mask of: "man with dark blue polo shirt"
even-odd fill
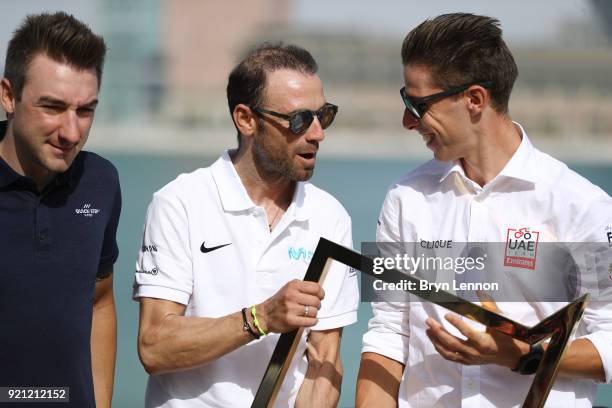
[[[9,41],[4,76],[0,82],[0,101],[8,120],[0,123],[0,243],[2,258],[0,269],[0,388],[0,405],[18,396],[21,407],[52,398],[63,402],[57,406],[94,407],[109,407],[111,402],[116,348],[116,318],[112,288],[112,274],[118,251],[115,237],[121,205],[121,198],[117,172],[111,163],[95,154],[81,151],[87,139],[96,108],[106,47],[102,38],[72,16],[61,12],[28,16]],[[47,387],[47,392],[33,387]]]

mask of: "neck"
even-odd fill
[[[460,160],[467,177],[477,183],[481,186],[485,185],[498,175],[510,160],[518,148],[521,142],[521,134],[520,130],[511,120],[508,116],[496,116],[487,123],[483,123],[484,126],[477,129],[474,144],[470,149],[470,154],[463,157]]]
[[[288,208],[292,198],[296,185],[296,183],[280,174],[265,174],[244,151],[238,150],[230,151],[230,156],[243,185],[252,201],[257,205],[267,208],[271,206],[284,209]]]
[[[39,191],[42,191],[47,184],[53,179],[54,174],[34,164],[32,160],[28,160],[25,153],[21,153],[27,149],[20,149],[17,141],[12,130],[12,127],[9,121],[4,135],[0,140],[0,156],[14,171],[22,176],[32,179],[35,183]]]

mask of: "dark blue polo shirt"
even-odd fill
[[[40,193],[32,180],[16,173],[0,157],[0,386],[70,386],[70,404],[57,404],[63,407],[95,407],[92,378],[90,344],[93,300],[97,273],[101,266],[113,265],[118,256],[116,233],[121,205],[121,197],[117,171],[110,162],[91,152],[80,152],[67,172],[59,175]],[[4,137],[7,122],[0,122],[0,137]],[[45,408],[57,405],[45,402]],[[30,405],[19,403],[20,408]]]

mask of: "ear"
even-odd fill
[[[487,89],[480,85],[473,85],[467,89],[468,103],[468,109],[472,115],[480,115],[489,104],[490,100],[490,95]]]
[[[257,122],[255,117],[255,113],[247,106],[243,104],[237,104],[234,109],[232,115],[235,125],[241,135],[248,138],[252,137],[256,133],[257,129]]]
[[[14,113],[16,101],[14,93],[10,83],[7,78],[2,78],[0,81],[0,103],[7,115]]]

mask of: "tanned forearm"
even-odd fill
[[[116,355],[116,313],[114,300],[112,292],[112,276],[101,281],[96,284],[96,294],[94,301],[92,320],[91,343],[92,369],[96,406],[100,408],[106,408],[111,407],[112,396],[113,392],[114,375]]]
[[[397,401],[400,383],[404,368],[404,365],[394,360],[375,353],[363,353],[361,360],[356,389],[356,408],[362,408],[373,407],[388,408],[397,407]]]
[[[141,360],[146,370],[151,374],[156,374],[192,368],[203,364],[218,358],[253,340],[252,335],[243,330],[243,321],[241,311],[219,318],[183,317],[184,306],[173,302],[156,299],[141,298],[141,326],[139,336],[139,352]],[[151,323],[143,327],[142,322]],[[154,317],[146,316],[150,312]],[[163,308],[163,312],[158,309]]]
[[[305,377],[298,394],[295,405],[296,408],[313,407],[336,407],[340,396],[343,371],[340,355],[340,347],[341,329],[335,329],[326,331],[314,331],[310,333],[308,341],[308,368]]]
[[[559,375],[566,377],[574,378],[593,379],[601,382],[605,382],[605,373],[599,353],[591,341],[587,339],[576,339],[567,348],[560,363],[559,370]]]
[[[187,369],[201,365],[218,358],[253,340],[253,335],[243,329],[244,325],[241,310],[218,318],[184,317],[185,305],[162,299],[141,298],[139,334],[138,345],[140,359],[148,373],[156,374]],[[304,316],[304,308],[308,306],[317,311],[324,296],[323,289],[316,283],[294,279],[286,284],[267,300],[255,306],[261,329],[266,333],[284,333],[300,327],[310,327],[317,323],[316,315]],[[249,311],[247,319],[253,331],[258,330]]]

